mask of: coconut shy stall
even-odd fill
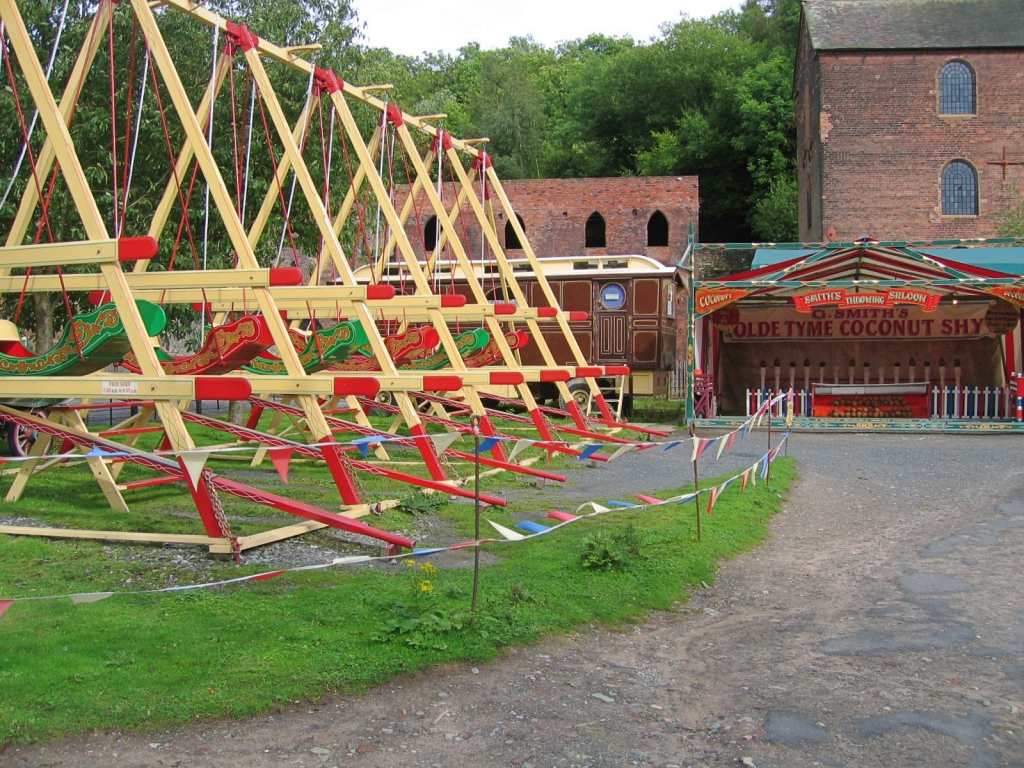
[[[852,243],[802,244],[692,244],[681,266],[688,282],[688,417],[699,426],[728,425],[750,414],[774,394],[794,390],[792,410],[800,429],[1017,429],[1017,372],[1021,367],[1020,314],[1024,299],[1024,242],[1012,239],[932,242],[882,242],[864,238]],[[721,251],[755,251],[750,270],[702,280],[701,265]]]

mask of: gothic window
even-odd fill
[[[950,163],[944,168],[942,175],[942,215],[951,215],[974,216],[978,214],[977,175],[973,167],[966,162],[957,160]]]
[[[505,249],[522,249],[522,245],[514,228],[511,219],[506,221],[505,230]],[[521,216],[516,213],[516,217],[521,228],[525,234],[525,225]]]
[[[424,251],[429,254],[436,248],[438,240],[438,231],[439,229],[437,216],[432,214],[428,219],[424,227]]]
[[[602,248],[606,247],[605,219],[598,213],[594,211],[588,219],[585,226],[585,248]]]
[[[968,114],[975,114],[976,109],[974,73],[970,66],[961,61],[954,61],[945,65],[942,69],[939,76],[940,104],[939,113],[943,115]]]
[[[657,247],[668,246],[669,242],[669,225],[667,219],[661,211],[655,211],[650,218],[647,225],[647,243],[648,247]]]

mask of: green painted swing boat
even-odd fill
[[[71,323],[66,324],[59,339],[49,351],[38,355],[24,347],[20,341],[11,339],[0,342],[0,376],[77,376],[91,373],[120,362],[131,347],[115,305],[106,303],[91,312],[75,315]],[[161,307],[143,300],[135,300],[148,336],[155,336],[162,332],[166,324],[166,315]]]
[[[291,338],[304,370],[309,374],[320,371],[335,365],[346,359],[369,341],[361,325],[355,321],[340,322],[328,329],[318,329],[307,338],[298,332],[291,333]],[[287,373],[286,366],[280,358],[267,353],[255,357],[250,364],[243,366],[243,370],[262,375],[283,375]]]

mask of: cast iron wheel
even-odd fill
[[[28,456],[38,436],[38,432],[30,427],[9,423],[7,423],[7,441],[10,454],[14,456]],[[52,438],[46,452],[51,453],[58,449],[61,440]],[[46,418],[46,412],[38,409],[33,409],[29,414],[41,418]]]
[[[575,378],[568,381],[566,385],[573,399],[582,412],[586,414],[591,401],[592,395],[588,384],[586,380],[582,378]],[[564,410],[567,406],[563,396],[559,395],[559,407]]]

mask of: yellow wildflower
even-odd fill
[[[402,562],[406,567],[411,568],[415,565],[415,560],[410,558],[403,561]]]
[[[429,580],[422,580],[419,584],[421,592],[426,593],[430,593],[434,591],[434,588],[432,584]]]
[[[420,567],[421,571],[429,576],[434,576],[437,574],[438,570],[433,564],[429,562],[424,562]]]

